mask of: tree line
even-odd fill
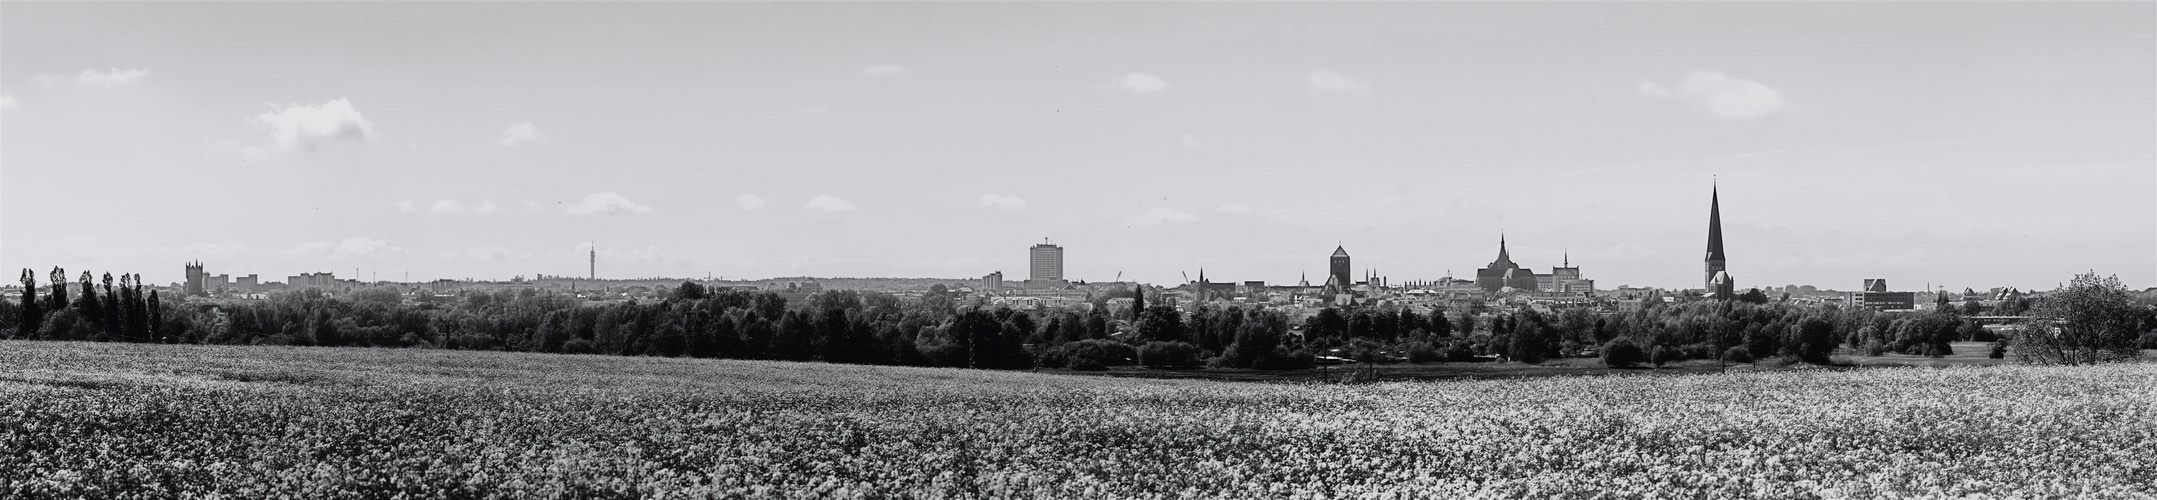
[[[65,270],[54,269],[47,295],[38,296],[34,271],[24,270],[21,301],[1,302],[0,337],[23,339],[178,343],[442,348],[553,353],[748,359],[1000,369],[1057,368],[1092,370],[1119,365],[1285,369],[1310,367],[1314,362],[1469,362],[1499,360],[1534,363],[1556,358],[1601,356],[1615,366],[1699,359],[1746,361],[1776,358],[1826,364],[1839,347],[1869,355],[1896,353],[1941,356],[1952,354],[1951,341],[1998,341],[1948,303],[1929,312],[1897,313],[1762,300],[1649,303],[1635,311],[1609,312],[1581,309],[1496,313],[1375,307],[1327,308],[1299,321],[1277,307],[1196,305],[1186,312],[1137,290],[1097,297],[1098,308],[1018,309],[982,306],[936,288],[913,302],[880,291],[824,290],[794,304],[771,291],[713,290],[687,281],[660,299],[599,303],[534,289],[475,292],[444,301],[423,293],[409,301],[394,288],[369,288],[336,295],[311,290],[277,293],[260,302],[164,301],[135,275],[105,275],[100,288],[85,271],[71,300]],[[2126,357],[2138,345],[2156,343],[2157,309],[2118,300],[2124,292],[2114,280],[2111,294],[2092,299],[2040,301],[2033,310],[2050,311],[2074,302],[2118,305],[2105,334],[2119,337],[2107,354]],[[2048,333],[2028,351],[2086,352],[2060,341]],[[1110,312],[1108,296],[1130,296],[1133,307]]]

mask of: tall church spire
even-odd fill
[[[1500,252],[1497,258],[1497,262],[1510,262],[1509,254],[1506,245],[1504,233],[1501,233],[1501,239]]]
[[[1726,272],[1726,256],[1723,243],[1719,209],[1719,189],[1711,186],[1711,206],[1707,247],[1704,266],[1704,290],[1710,295],[1726,300],[1730,298],[1734,284]]]
[[[1711,210],[1709,223],[1706,259],[1712,261],[1720,261],[1725,260],[1719,210],[1719,189],[1711,187]]]

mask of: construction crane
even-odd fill
[[[1115,278],[1112,282],[1120,283],[1120,279],[1122,272],[1123,271],[1118,271]]]

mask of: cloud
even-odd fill
[[[1127,218],[1123,221],[1126,226],[1137,227],[1144,227],[1158,225],[1166,223],[1185,223],[1197,220],[1196,216],[1188,212],[1168,208],[1154,207],[1140,214]]]
[[[1248,207],[1243,205],[1232,203],[1226,203],[1216,207],[1216,211],[1227,213],[1247,213],[1253,211]]]
[[[448,260],[500,261],[512,255],[512,252],[502,245],[496,244],[442,252],[437,255],[439,259]]]
[[[0,110],[9,110],[17,108],[17,101],[15,97],[11,95],[0,95]]]
[[[736,197],[736,204],[741,208],[747,210],[756,210],[768,203],[766,199],[760,196],[753,194],[742,194]]]
[[[830,212],[839,212],[855,210],[858,207],[852,203],[840,198],[829,195],[819,195],[812,198],[805,207],[806,209]]]
[[[1025,201],[1014,195],[1005,195],[983,194],[979,200],[979,208],[985,210],[991,208],[1010,211],[1023,210],[1028,206]]]
[[[429,211],[435,213],[460,213],[466,210],[465,206],[461,201],[448,199],[441,199],[432,203],[429,208]]]
[[[340,98],[315,106],[296,104],[257,116],[256,121],[271,128],[273,138],[277,145],[288,150],[297,148],[311,150],[324,143],[367,139],[373,137],[372,124],[362,116],[348,100]]]
[[[862,71],[864,75],[876,77],[893,75],[904,71],[905,68],[897,65],[883,64],[865,67]]]
[[[54,85],[64,83],[109,87],[116,87],[132,83],[150,74],[148,69],[126,69],[113,68],[108,71],[85,70],[75,77],[69,77],[61,75],[42,74],[32,80],[45,85]]]
[[[1315,93],[1349,95],[1365,95],[1370,93],[1372,89],[1372,84],[1333,71],[1320,69],[1311,71],[1307,78],[1311,91]]]
[[[352,237],[339,242],[322,241],[305,243],[281,253],[290,256],[307,256],[322,257],[332,260],[397,256],[409,253],[405,248],[385,240],[363,237]]]
[[[528,199],[524,199],[520,201],[520,205],[528,212],[540,212],[544,211],[543,205],[536,201]]]
[[[417,208],[413,202],[409,200],[401,200],[395,204],[401,212],[409,213],[417,211]]]
[[[1681,102],[1715,118],[1727,120],[1740,120],[1757,118],[1794,109],[1793,105],[1785,99],[1780,91],[1755,81],[1731,77],[1720,72],[1695,70],[1688,72],[1676,88],[1668,88],[1656,83],[1643,81],[1638,88],[1639,93],[1645,97]]]
[[[502,137],[498,141],[498,145],[513,147],[529,142],[540,140],[541,136],[534,125],[529,122],[520,122],[512,125],[502,133]]]
[[[1207,149],[1207,145],[1198,140],[1193,134],[1185,133],[1181,138],[1181,148],[1188,151],[1193,151]]]
[[[1128,91],[1136,95],[1167,91],[1171,86],[1163,79],[1150,75],[1135,72],[1126,75],[1117,80],[1113,85],[1117,88]]]
[[[637,204],[614,192],[601,192],[588,195],[583,202],[566,207],[567,212],[574,215],[587,215],[633,213],[647,213],[653,210],[652,206]]]
[[[809,106],[800,109],[799,111],[803,114],[807,114],[812,115],[824,113],[830,110],[828,107],[822,106]]]
[[[472,210],[476,213],[485,214],[499,213],[501,209],[498,205],[491,201],[483,201]]]

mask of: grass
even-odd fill
[[[1824,369],[1782,368],[1671,376],[1537,377],[1359,384],[1245,383],[824,364],[416,350],[0,342],[0,498],[294,497],[319,498],[741,497],[746,498],[1228,498],[1354,496],[1491,497],[2148,497],[2157,493],[2157,365]],[[1580,369],[1561,363],[1521,371]]]

